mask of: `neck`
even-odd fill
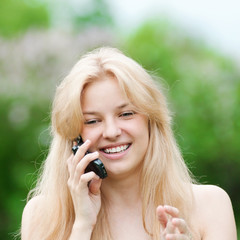
[[[130,207],[134,205],[136,206],[136,203],[139,203],[141,199],[140,186],[140,174],[138,171],[138,173],[123,177],[120,180],[118,177],[118,179],[110,177],[106,178],[102,183],[101,189],[107,204],[114,206],[121,206]]]

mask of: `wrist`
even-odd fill
[[[88,231],[92,231],[93,230],[93,226],[90,224],[89,223],[77,220],[76,219],[73,225],[73,228],[76,229]]]
[[[93,229],[93,226],[90,225],[86,223],[79,221],[75,221],[73,225],[70,239],[72,240],[73,239],[79,239],[79,237],[80,235],[82,240],[83,239],[90,240],[91,238],[92,233]]]

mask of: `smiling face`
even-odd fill
[[[99,157],[103,162],[108,172],[108,176],[122,176],[126,177],[129,174],[137,173],[141,168],[142,162],[147,150],[149,141],[148,120],[146,116],[137,112],[136,107],[126,98],[118,84],[117,80],[109,77],[104,77],[104,78],[91,83],[85,87],[81,100],[82,100],[82,109],[84,117],[84,123],[81,134],[84,141],[88,139],[92,142],[90,149],[90,151],[99,151],[100,155]]]

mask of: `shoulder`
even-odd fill
[[[193,185],[193,194],[195,201],[195,214],[194,218],[198,220],[198,222],[202,228],[203,233],[204,237],[203,238],[204,240],[213,239],[236,239],[236,229],[233,211],[231,201],[227,193],[221,188],[217,186],[211,185]]]
[[[217,186],[213,185],[193,185],[193,193],[196,200],[201,200],[202,203],[211,201],[220,200],[226,202],[230,202],[230,199],[227,193],[221,188]]]
[[[232,213],[232,206],[230,198],[226,192],[221,188],[217,186],[213,185],[193,185],[193,194],[195,206],[195,208],[198,212],[198,217],[202,217],[204,222],[207,222],[209,218],[210,219],[211,215],[216,214],[217,212],[218,216],[224,212]]]
[[[232,211],[232,206],[230,198],[226,192],[221,188],[217,186],[213,185],[193,185],[193,194],[195,202],[195,206],[204,213],[204,216],[208,216],[208,217],[215,212],[218,212],[218,214],[225,212],[225,215],[227,212],[231,213]]]
[[[29,231],[34,227],[34,220],[33,220],[36,216],[36,211],[43,209],[46,204],[45,199],[43,196],[37,196],[35,197],[34,197],[30,200],[27,203],[23,211],[22,218],[21,231],[22,239],[29,239],[25,236],[27,236]]]
[[[43,196],[35,196],[37,197],[33,197],[31,200],[30,199],[27,203],[24,208],[23,213],[23,221],[26,217],[27,219],[29,215],[32,215],[35,209],[39,208],[39,207],[44,205],[45,199]]]

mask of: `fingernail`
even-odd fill
[[[163,209],[165,207],[161,205],[160,205],[156,208],[159,209]]]
[[[99,155],[100,154],[96,151],[92,153],[94,158],[95,156],[97,158]]]

